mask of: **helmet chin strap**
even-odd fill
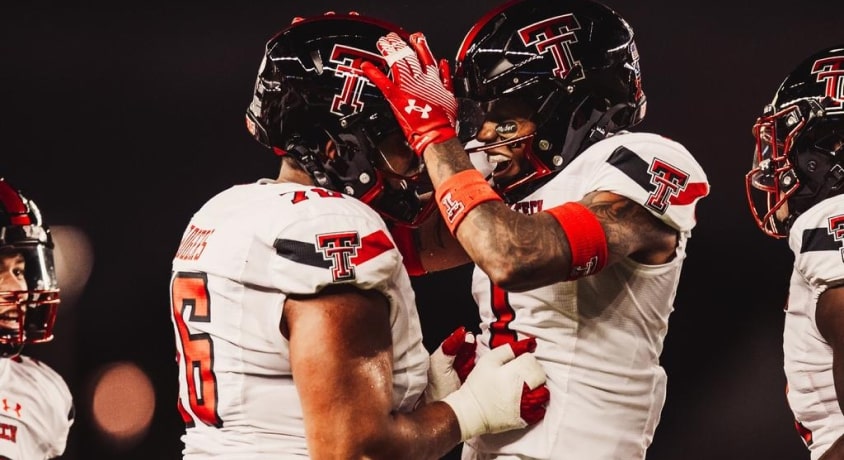
[[[618,131],[614,126],[612,126],[614,117],[623,110],[629,110],[633,108],[629,105],[631,104],[621,103],[610,107],[601,115],[590,130],[582,148],[588,147],[590,145],[601,140]]]
[[[844,189],[844,169],[840,164],[836,164],[831,167],[830,171],[825,174],[823,181],[811,196],[801,196],[801,190],[796,193],[788,200],[789,206],[789,217],[784,223],[788,229],[795,218],[807,209],[816,203],[827,198],[840,194]]]
[[[326,174],[322,165],[318,158],[319,152],[315,149],[307,147],[301,144],[292,144],[287,148],[288,154],[292,153],[297,162],[313,179],[316,185],[322,187],[331,188],[330,179]]]
[[[16,345],[5,343],[0,343],[0,358],[13,358],[21,354],[24,344],[22,343]]]
[[[564,145],[561,152],[564,161],[561,165],[566,165],[578,154],[596,142],[606,137],[608,133],[606,128],[609,124],[612,117],[619,109],[611,108],[604,113],[591,107],[588,118],[583,122],[578,123],[576,119],[584,110],[584,105],[590,102],[591,98],[586,96],[572,113],[572,117],[569,121]],[[584,126],[589,126],[588,130],[583,129]],[[575,124],[581,126],[576,129]]]

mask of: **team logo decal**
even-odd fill
[[[17,426],[13,424],[0,423],[0,440],[4,440],[9,441],[16,443]]]
[[[832,237],[836,242],[840,242],[844,241],[844,215],[831,216],[833,217],[828,218],[828,226],[827,231]],[[842,260],[844,261],[844,245],[838,249],[842,256]]]
[[[650,183],[656,186],[654,190],[650,192],[646,205],[659,214],[664,214],[669,206],[669,201],[672,196],[676,196],[686,188],[690,178],[689,174],[672,165],[655,157],[650,164],[648,171],[650,175]]]
[[[515,121],[511,120],[506,120],[499,123],[495,125],[495,132],[500,136],[504,138],[510,138],[514,136],[518,131],[518,125]]]
[[[557,64],[553,72],[559,79],[565,79],[576,66],[579,74],[574,76],[572,82],[584,79],[580,65],[580,62],[574,59],[569,45],[578,41],[574,33],[581,28],[573,14],[564,14],[531,24],[518,30],[519,37],[526,47],[533,46],[541,54],[550,53]]]
[[[838,105],[827,109],[827,111],[835,113],[844,111],[844,56],[832,56],[819,59],[812,65],[811,73],[816,76],[817,82],[825,84],[825,95],[837,101]]]
[[[455,200],[450,192],[444,195],[441,200],[442,206],[446,213],[446,217],[449,223],[453,223],[456,219],[460,213],[462,213],[465,209],[465,204],[461,201]]]
[[[570,279],[574,279],[584,277],[596,272],[598,265],[598,256],[591,256],[587,262],[581,265],[572,267],[570,274]]]
[[[330,110],[332,113],[343,116],[362,111],[365,104],[361,100],[361,96],[364,86],[370,83],[360,68],[360,64],[365,60],[386,65],[384,58],[378,54],[344,45],[336,44],[332,50],[329,61],[337,66],[333,70],[336,76],[344,79],[341,93],[334,96]]]
[[[351,261],[357,254],[358,250],[361,246],[361,241],[357,232],[341,232],[337,233],[322,234],[316,236],[316,245],[318,250],[322,252],[323,258],[331,263],[333,282],[355,280],[355,264]]]

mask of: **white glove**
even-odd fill
[[[476,344],[474,335],[463,327],[460,327],[445,339],[430,357],[428,372],[428,385],[425,390],[425,399],[426,403],[442,400],[446,396],[457,390],[461,385],[474,366]]]
[[[529,423],[523,416],[530,418],[530,423],[536,423],[544,416],[545,408],[550,396],[545,385],[546,377],[543,369],[531,353],[524,353],[517,357],[513,347],[508,344],[493,349],[480,358],[462,386],[456,391],[448,395],[442,400],[452,408],[459,423],[462,441],[481,434],[494,433],[526,427]]]

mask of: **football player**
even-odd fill
[[[548,396],[544,375],[531,352],[535,342],[529,339],[491,351],[489,359],[478,360],[467,377],[435,380],[465,382],[455,392],[426,391],[430,368],[456,377],[459,368],[431,366],[423,344],[412,285],[384,220],[414,225],[431,211],[430,183],[417,156],[408,149],[387,101],[359,70],[363,61],[388,69],[375,46],[378,37],[391,32],[406,36],[400,27],[357,14],[331,14],[296,19],[267,42],[246,120],[251,135],[282,158],[278,177],[232,187],[211,198],[191,218],[172,264],[171,303],[179,369],[179,409],[186,423],[184,458],[276,459],[281,458],[438,458],[472,435],[522,428],[541,419]],[[465,333],[456,335],[458,349]]]
[[[710,191],[704,171],[685,146],[657,134],[628,131],[644,117],[646,104],[633,30],[621,16],[601,3],[588,0],[519,0],[506,3],[484,15],[467,33],[457,53],[454,74],[432,55],[422,34],[412,34],[409,42],[393,34],[379,40],[379,50],[392,65],[390,77],[368,63],[363,69],[392,104],[410,145],[424,158],[444,223],[475,263],[472,290],[481,316],[478,356],[497,346],[535,336],[537,343],[536,356],[547,373],[551,398],[545,418],[535,426],[509,432],[478,436],[466,442],[462,458],[504,458],[618,460],[643,459],[654,435],[665,399],[666,375],[659,362],[688,243],[696,222],[695,207]],[[442,268],[431,254],[441,245],[422,234],[416,249],[422,272]]]
[[[15,460],[56,458],[64,453],[70,428],[74,421],[74,408],[71,394],[66,383],[58,373],[46,364],[21,353],[25,345],[47,342],[53,339],[53,328],[60,299],[53,257],[54,246],[49,227],[43,223],[38,206],[0,177],[0,399],[3,403],[0,407],[0,458]]]
[[[773,98],[752,127],[756,142],[752,167],[746,176],[747,197],[754,220],[762,231],[771,238],[786,239],[795,257],[785,313],[783,350],[788,402],[794,415],[796,428],[815,460],[844,458],[844,415],[842,411],[844,400],[844,250],[844,94],[842,89],[843,44],[822,49],[807,57],[782,81]]]

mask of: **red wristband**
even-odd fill
[[[572,255],[571,270],[567,279],[572,280],[599,272],[606,264],[608,256],[608,250],[605,232],[597,218],[587,207],[575,202],[569,202],[545,211],[552,215],[559,223],[567,237]]]
[[[396,224],[391,227],[390,230],[397,247],[403,258],[403,263],[408,273],[412,277],[426,275],[427,273],[422,264],[417,250],[413,240],[413,229],[403,225]]]
[[[436,192],[437,203],[451,234],[455,235],[456,229],[471,209],[484,202],[494,200],[503,201],[501,197],[493,190],[480,172],[474,169],[469,169],[458,172],[441,183]]]

